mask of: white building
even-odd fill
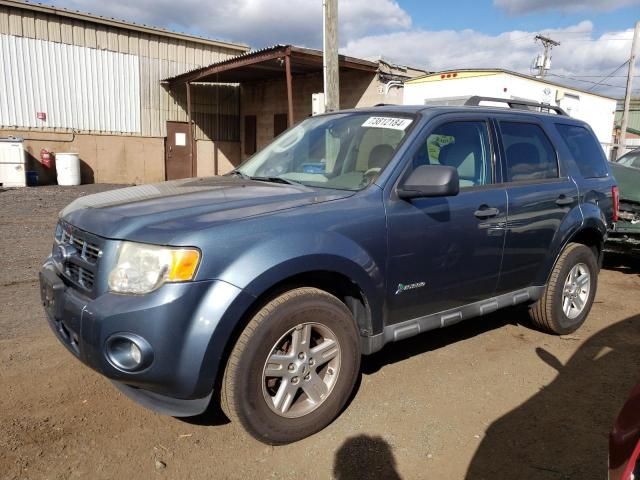
[[[545,80],[509,71],[498,69],[483,70],[477,69],[467,69],[438,72],[419,77],[405,82],[404,95],[404,105],[425,104],[440,104],[459,105],[472,96],[478,96],[525,100],[552,105],[560,106],[571,116],[587,122],[595,133],[608,156],[611,146],[616,102],[613,98],[565,86]]]

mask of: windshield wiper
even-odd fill
[[[274,176],[252,176],[247,178],[252,180],[259,181],[274,183],[280,183],[289,185],[302,186],[304,187],[305,185],[285,178]]]

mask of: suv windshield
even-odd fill
[[[630,167],[640,168],[640,150],[636,150],[638,151],[633,151],[626,154],[619,158],[617,161],[619,164]]]
[[[269,145],[242,164],[236,171],[254,179],[297,182],[307,186],[351,190],[360,190],[374,181],[391,160],[414,121],[414,117],[405,115],[376,115],[370,113],[347,113],[324,115],[307,119],[278,137]]]

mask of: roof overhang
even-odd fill
[[[323,56],[321,51],[288,45],[278,45],[264,49],[251,52],[165,79],[162,81],[172,86],[187,83],[241,83],[249,81],[277,79],[285,78],[285,56],[289,57],[292,75],[299,75],[322,72],[323,66]],[[339,66],[344,69],[358,70],[374,73],[378,71],[379,63],[340,55],[339,60]]]

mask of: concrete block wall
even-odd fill
[[[164,162],[164,138],[80,134],[74,135],[70,133],[53,133],[13,130],[0,130],[0,137],[14,136],[24,138],[24,143],[27,154],[27,170],[35,170],[38,174],[40,184],[56,184],[55,170],[44,168],[40,161],[40,152],[43,148],[54,153],[72,152],[80,154],[82,183],[106,183],[139,184],[163,181],[165,177]]]
[[[196,143],[197,149],[197,176],[201,177],[219,175],[224,175],[240,164],[240,142],[230,142],[198,140]]]

